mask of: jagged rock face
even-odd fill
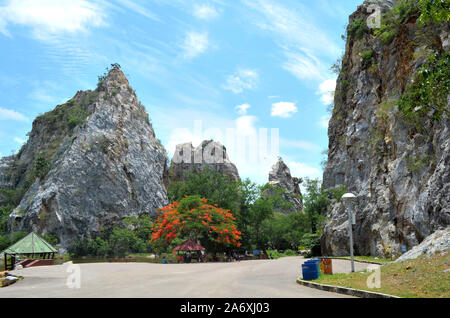
[[[11,188],[13,185],[11,176],[11,172],[13,164],[14,164],[15,158],[14,156],[8,156],[10,157],[6,157],[0,158],[0,189],[7,188]],[[0,196],[0,204],[2,199]]]
[[[418,130],[404,119],[395,102],[389,110],[380,106],[387,101],[399,99],[428,55],[433,52],[449,51],[448,26],[442,25],[422,28],[416,24],[416,16],[401,24],[391,44],[383,44],[379,37],[367,35],[361,40],[348,37],[341,73],[337,82],[333,114],[329,124],[329,140],[328,161],[323,177],[324,186],[328,188],[345,185],[346,190],[357,195],[357,215],[354,230],[354,247],[357,254],[383,256],[391,253],[399,255],[404,245],[409,250],[418,244],[433,232],[450,224],[450,140],[449,119],[445,114],[440,121],[423,118],[422,129]],[[327,255],[349,255],[347,215],[341,203],[334,202],[329,211],[329,222],[326,226],[321,240],[323,253]],[[365,2],[351,17],[349,21],[370,15],[365,11],[369,2]],[[371,49],[373,56],[372,65],[367,65],[360,53]],[[381,1],[385,10],[391,8],[394,1]],[[421,165],[411,166],[415,159],[419,157]]]
[[[166,173],[167,159],[164,148],[156,138],[145,108],[141,105],[123,73],[117,68],[113,68],[95,91],[78,92],[72,100],[35,120],[28,142],[15,158],[15,166],[23,167],[22,173],[15,172],[13,176],[16,188],[26,183],[36,166],[36,157],[43,152],[45,157],[51,159],[48,173],[43,177],[33,182],[18,206],[8,218],[8,226],[11,231],[22,230],[56,234],[60,239],[63,247],[67,247],[72,240],[86,236],[90,237],[101,232],[102,228],[110,226],[126,217],[152,213],[168,203],[167,194],[163,182],[163,177]],[[53,125],[59,122],[58,112],[71,111],[72,107],[79,107],[86,116],[85,121],[77,125],[76,121],[67,128],[57,126],[53,131],[49,126],[52,116],[57,117]]]
[[[425,238],[423,242],[416,246],[412,249],[398,258],[395,262],[402,262],[408,260],[415,259],[422,255],[426,254],[428,256],[432,255],[439,251],[444,252],[442,251],[447,251],[450,247],[450,227],[444,230],[440,230],[435,232],[426,238]]]
[[[177,145],[174,155],[172,158],[169,171],[169,182],[184,181],[187,173],[195,173],[201,171],[207,167],[221,174],[227,175],[232,181],[236,181],[240,180],[238,171],[235,165],[230,161],[225,148],[220,142],[212,141],[203,141],[198,147],[194,148],[191,142]]]
[[[288,202],[291,203],[292,207],[285,210],[275,209],[276,212],[286,214],[302,211],[303,209],[302,195],[299,186],[299,179],[291,176],[290,170],[286,164],[280,159],[276,164],[273,165],[271,170],[269,173],[269,184],[274,187],[278,187],[285,191],[282,195],[283,199]],[[273,195],[271,190],[267,189],[264,193],[265,196],[269,196]]]

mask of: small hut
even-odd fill
[[[45,265],[52,265],[54,260],[55,253],[57,253],[56,249],[38,235],[34,233],[30,233],[25,237],[20,240],[8,248],[3,251],[4,257],[5,270],[10,270],[14,269],[16,259],[17,255],[23,255],[29,259],[25,260],[22,265],[26,267]],[[8,263],[8,256],[10,256],[10,263]],[[40,259],[34,259],[34,257],[40,257]]]
[[[177,254],[177,261],[183,261],[184,259],[183,255],[178,254],[180,251],[189,252],[194,252],[198,253],[202,251],[203,251],[207,250],[199,244],[194,241],[190,239],[180,245],[174,248],[173,251],[178,253]],[[199,258],[200,260],[200,256],[199,254]]]

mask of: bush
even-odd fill
[[[149,244],[151,222],[149,217],[146,214],[138,218],[133,217],[126,218],[121,222],[112,228],[102,230],[102,235],[92,238],[83,238],[73,242],[68,251],[72,258],[78,258],[86,256],[97,257],[103,257],[111,256],[122,257],[129,253],[146,253],[150,252],[150,242]]]
[[[34,169],[34,175],[40,179],[46,178],[45,177],[49,171],[50,171],[51,167],[50,163],[47,161],[45,153],[41,153],[37,159],[36,158]]]
[[[297,256],[298,254],[294,251],[290,249],[288,249],[284,251],[284,255],[287,256]]]
[[[419,11],[417,3],[417,0],[402,0],[397,2],[392,10],[388,12],[382,17],[382,21],[381,28],[376,30],[374,33],[377,35],[380,35],[381,40],[384,45],[390,44],[395,37],[397,33],[399,26],[406,21],[411,17],[417,15]]]
[[[421,15],[418,21],[420,25],[422,25],[428,22],[438,23],[447,22],[450,20],[450,1],[446,0],[419,0],[419,6],[421,13]]]
[[[366,50],[364,51],[360,54],[360,55],[364,62],[364,63],[368,63],[367,64],[371,62],[373,57],[373,51],[371,50]]]
[[[387,45],[391,43],[395,37],[397,33],[396,30],[390,30],[383,32],[381,35],[381,40],[384,45]]]
[[[0,251],[2,251],[10,246],[14,244],[29,234],[25,232],[14,232],[10,234],[5,234],[0,236]]]
[[[411,123],[417,127],[421,126],[420,124],[423,118],[429,118],[433,120],[441,120],[444,113],[450,116],[450,110],[447,104],[448,93],[450,89],[450,52],[445,52],[441,58],[438,54],[433,54],[429,56],[427,62],[423,64],[415,74],[413,83],[407,87],[406,91],[399,102],[399,109],[402,115]]]
[[[303,236],[301,243],[301,245],[305,247],[311,251],[309,255],[308,254],[309,257],[314,256],[320,256],[321,254],[320,238],[321,234],[320,233],[316,233],[312,234],[313,233],[308,233]]]
[[[353,38],[358,40],[363,38],[364,34],[368,33],[370,31],[367,25],[366,20],[362,18],[359,18],[354,20],[349,24],[347,29],[348,35],[349,36]]]

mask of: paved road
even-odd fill
[[[275,260],[244,261],[230,263],[178,264],[122,263],[106,263],[80,264],[81,274],[81,287],[77,289],[69,289],[66,284],[68,276],[68,264],[51,266],[30,268],[12,272],[18,275],[24,276],[24,279],[11,286],[4,288],[0,288],[0,298],[9,297],[121,297],[192,298],[300,298],[347,297],[343,295],[321,291],[298,285],[295,280],[301,273],[301,265],[304,260],[300,257],[286,257]],[[335,272],[350,272],[350,262],[342,260],[333,260],[333,268]],[[356,263],[356,270],[363,270],[367,265]]]

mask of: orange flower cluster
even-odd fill
[[[235,223],[236,219],[230,211],[208,204],[206,199],[203,198],[198,201],[197,208],[187,209],[183,212],[180,208],[180,203],[175,202],[156,211],[158,216],[152,227],[151,243],[161,239],[169,243],[178,236],[192,236],[197,237],[201,235],[208,237],[211,241],[229,246],[233,246],[238,247],[242,245],[239,242],[242,233],[237,230]],[[185,197],[181,202],[190,199]]]

